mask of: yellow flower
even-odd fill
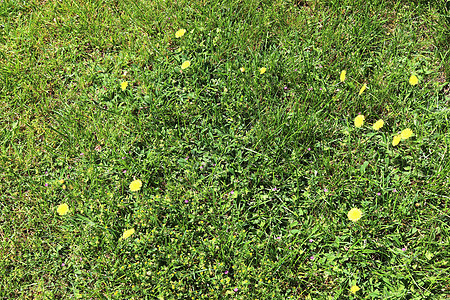
[[[69,206],[65,203],[61,204],[60,204],[57,209],[58,214],[62,216],[63,215],[67,214],[67,213],[69,210]]]
[[[128,85],[128,83],[129,82],[125,81],[121,83],[121,88],[123,92],[127,87]]]
[[[241,67],[240,70],[241,72],[245,72],[245,68],[243,67]]]
[[[398,145],[401,139],[401,135],[398,135],[394,136],[392,143],[393,147],[394,146]]]
[[[414,86],[414,85],[418,84],[418,79],[416,75],[412,75],[409,80],[409,83]]]
[[[136,192],[134,191],[139,191],[142,186],[142,181],[138,179],[139,180],[135,180],[130,183],[129,187],[131,191]]]
[[[135,233],[135,230],[134,229],[131,229],[124,231],[122,238],[125,239],[126,239],[131,236],[131,235]]]
[[[62,179],[58,180],[59,185],[60,184],[63,184],[64,183],[64,179]]]
[[[340,80],[341,82],[345,81],[346,77],[346,70],[342,70],[340,74]]]
[[[365,119],[364,115],[359,115],[354,119],[354,123],[355,127],[359,127],[358,128],[362,127]]]
[[[267,69],[265,67],[261,67],[263,68],[260,68],[259,72],[260,70],[260,74],[264,74],[265,73]]]
[[[411,129],[407,128],[403,130],[400,135],[403,140],[405,140],[411,137],[413,133]]]
[[[359,92],[359,95],[363,95],[361,94],[366,90],[367,86],[365,83],[361,88]]]
[[[181,69],[185,69],[189,67],[191,64],[191,62],[190,61],[186,61],[182,63],[181,68]]]
[[[360,290],[361,289],[357,286],[355,285],[350,288],[351,293],[356,294],[356,292]]]
[[[360,209],[356,208],[352,208],[348,213],[348,217],[351,221],[355,222],[359,220],[362,216],[362,211]]]
[[[183,37],[186,32],[186,31],[185,29],[182,29],[178,30],[175,34],[176,38],[180,38]]]
[[[374,130],[378,130],[383,127],[384,123],[385,122],[381,119],[377,121],[373,124],[373,128]]]

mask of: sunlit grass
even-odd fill
[[[449,100],[448,75],[449,25],[442,2],[299,1],[210,1],[89,1],[82,3],[66,1],[28,2],[11,0],[0,3],[1,115],[0,164],[1,183],[0,298],[11,299],[105,299],[339,299],[344,298],[404,299],[441,298],[448,294],[449,195],[448,124]]]

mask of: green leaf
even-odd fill
[[[366,169],[369,164],[368,160],[367,162],[366,160],[360,168],[361,174],[364,174]]]

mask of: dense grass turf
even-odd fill
[[[343,299],[445,299],[450,293],[449,131],[450,20],[443,1],[322,0],[310,1],[269,0],[151,1],[137,0],[69,1],[26,1],[6,0],[0,2],[0,130],[0,210],[0,298],[5,299]],[[393,138],[409,127],[414,134],[393,147]],[[360,219],[352,222],[346,214],[354,207],[363,212]],[[355,128],[354,119],[360,114],[365,116],[364,125]],[[381,118],[385,125],[376,131],[371,125]],[[418,77],[418,85],[409,84],[412,74]],[[179,29],[187,30],[183,36],[175,37]]]

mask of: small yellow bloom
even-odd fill
[[[245,68],[243,67],[241,67],[240,70],[241,72],[245,72]]]
[[[259,72],[260,70],[260,74],[264,74],[266,72],[267,68],[263,67],[261,68],[260,68]]]
[[[127,89],[128,83],[129,82],[125,81],[121,83],[121,87],[122,91],[125,91],[126,87]]]
[[[126,230],[123,234],[122,238],[125,239],[126,239],[131,236],[131,235],[135,233],[134,227],[133,229]]]
[[[416,75],[412,75],[409,80],[409,83],[414,86],[414,85],[418,84],[418,79]]]
[[[411,129],[407,128],[403,130],[400,135],[403,140],[405,140],[411,137],[413,133]]]
[[[340,81],[343,82],[345,81],[346,77],[346,70],[342,70],[340,74]]]
[[[69,210],[69,206],[65,203],[61,204],[60,204],[57,209],[58,214],[62,216],[63,215],[67,214],[67,213]]]
[[[355,285],[350,288],[351,293],[356,294],[356,292],[360,290],[361,289],[357,286]]]
[[[60,184],[63,184],[64,183],[64,179],[62,179],[58,180],[59,185]]]
[[[398,145],[401,139],[401,135],[398,135],[394,136],[392,143],[393,147],[394,146]]]
[[[348,219],[354,222],[358,221],[362,216],[362,211],[360,209],[356,208],[352,208],[348,213]]]
[[[363,126],[365,118],[364,115],[358,115],[354,120],[354,125],[359,128]]]
[[[181,68],[181,69],[185,69],[189,67],[191,64],[191,62],[190,61],[186,61],[182,63]]]
[[[381,119],[377,121],[373,124],[373,128],[374,130],[378,130],[383,127],[384,123],[385,122]]]
[[[182,29],[178,30],[175,34],[176,38],[180,38],[183,37],[186,32],[186,31],[185,29]]]
[[[365,83],[361,88],[359,92],[359,95],[363,95],[361,94],[366,90],[367,86]]]
[[[138,179],[139,180],[135,180],[130,183],[129,187],[132,192],[139,191],[141,189],[142,185],[142,181]]]

